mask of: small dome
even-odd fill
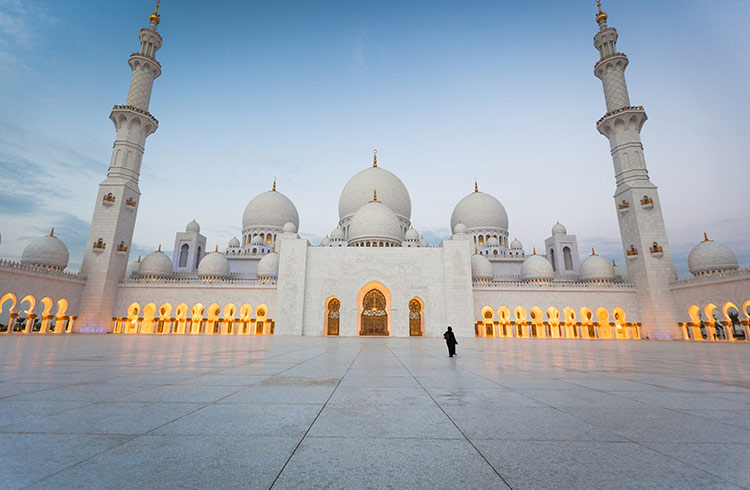
[[[422,236],[419,241],[419,246],[422,247],[428,247],[430,246],[428,241]]]
[[[263,238],[259,236],[261,235],[255,235],[251,240],[251,245],[256,245],[261,246],[265,244]]]
[[[688,257],[688,263],[690,272],[694,275],[699,275],[707,273],[729,270],[734,270],[738,269],[738,261],[736,256],[731,249],[721,243],[710,240],[704,235],[705,239],[691,250]]]
[[[499,239],[493,236],[486,241],[486,245],[489,247],[495,247],[499,246]]]
[[[458,222],[453,228],[453,233],[456,234],[466,234],[468,230],[467,229],[466,224],[465,226],[462,222]]]
[[[552,228],[552,234],[553,236],[558,235],[566,235],[567,231],[565,226],[559,223],[559,220]]]
[[[406,231],[405,236],[405,240],[408,241],[418,241],[420,237],[419,236],[418,232],[412,227],[411,227]]]
[[[472,279],[488,279],[490,280],[494,278],[494,274],[492,265],[486,257],[478,254],[474,254],[471,258],[471,263]]]
[[[613,259],[612,263],[615,276],[615,280],[623,282],[628,282],[627,270],[624,268],[620,266],[616,265],[616,264]]]
[[[200,262],[197,271],[198,276],[202,278],[215,277],[224,278],[230,276],[230,267],[229,262],[225,255],[219,252],[208,253]]]
[[[186,225],[185,231],[188,232],[195,232],[199,233],[200,231],[200,226],[194,219]]]
[[[397,215],[408,220],[411,215],[411,202],[409,194],[403,182],[395,175],[389,171],[379,167],[370,167],[355,174],[347,183],[342,190],[339,201],[339,218],[342,219],[355,214],[359,209],[368,204],[372,197],[373,189],[378,189],[379,199]]]
[[[257,227],[283,228],[286,223],[290,221],[299,229],[299,219],[297,210],[292,201],[278,191],[272,190],[258,195],[249,202],[244,211],[242,221],[243,229]]]
[[[289,221],[284,225],[282,230],[284,234],[285,233],[292,234],[296,234],[297,232],[297,228],[295,224],[293,222]]]
[[[339,226],[338,226],[331,232],[330,236],[330,240],[344,240],[344,237],[345,238],[343,229]]]
[[[510,248],[513,250],[521,250],[523,247],[521,242],[516,238],[511,242]]]
[[[528,256],[524,261],[521,268],[521,276],[523,280],[552,280],[554,277],[554,271],[551,263],[544,256],[533,254],[535,255]]]
[[[330,244],[330,239],[327,234],[321,241],[320,245],[323,246],[329,246]]]
[[[21,263],[44,266],[62,269],[67,268],[69,257],[69,251],[63,242],[53,235],[54,229],[50,234],[45,236],[35,238],[24,248],[21,259]]]
[[[580,264],[579,271],[580,279],[584,281],[611,281],[615,279],[615,273],[612,265],[608,260],[592,251],[592,255],[588,257]]]
[[[352,218],[349,230],[349,240],[378,240],[385,239],[401,243],[401,234],[402,234],[400,222],[396,215],[390,208],[380,201],[373,200],[358,210]]]
[[[467,229],[482,229],[489,228],[508,230],[508,218],[506,210],[500,202],[494,197],[490,195],[479,191],[475,191],[462,199],[455,207],[451,217],[451,228],[454,230],[456,225],[460,222],[466,225]]]
[[[230,248],[236,248],[240,247],[240,242],[239,240],[236,236],[231,239],[230,240],[228,246]]]
[[[279,256],[277,252],[273,252],[265,255],[259,262],[257,268],[256,275],[260,278],[266,279],[271,278],[277,278],[279,269]]]
[[[139,269],[141,264],[140,260],[140,256],[137,261],[133,262],[127,266],[126,272],[125,275],[125,279],[129,279],[135,276],[137,277],[139,274]]]
[[[139,270],[139,275],[145,277],[170,277],[173,273],[173,268],[171,260],[160,249],[146,256],[142,261]]]

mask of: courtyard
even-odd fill
[[[289,488],[308,487],[361,488],[750,488],[750,350],[743,344],[636,341],[574,341],[554,339],[459,339],[458,357],[449,359],[443,340],[426,338],[298,338],[263,336],[51,336],[17,335],[0,337],[0,446],[3,456],[0,472],[2,488],[153,488]]]

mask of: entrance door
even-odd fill
[[[421,304],[417,299],[412,299],[409,303],[409,318],[410,336],[422,336],[423,334],[422,330],[421,313]]]
[[[340,306],[340,300],[334,298],[329,301],[328,306],[327,331],[327,335],[331,336],[335,336],[339,335]]]
[[[388,321],[386,309],[386,300],[384,295],[375,288],[366,293],[363,299],[363,311],[361,317],[361,328],[359,334],[363,336],[388,336]]]

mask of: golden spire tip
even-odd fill
[[[273,191],[275,192],[276,190],[276,186],[277,178],[275,175],[273,183],[272,190]]]
[[[373,168],[377,168],[377,154],[378,150],[376,149],[374,149],[373,152]]]
[[[707,242],[711,240],[708,237],[706,232],[704,232],[704,241]]]
[[[536,250],[534,246],[533,249],[533,255],[536,255]]]
[[[599,23],[603,21],[606,21],[608,17],[607,14],[602,11],[601,2],[601,0],[597,0],[598,13],[596,19],[597,23]]]
[[[49,235],[47,236],[54,237],[54,227],[52,227]]]
[[[474,192],[479,192],[478,189],[478,180],[479,179],[475,178],[475,188]]]
[[[141,257],[139,254],[138,260],[136,262],[140,263],[141,261]]]
[[[160,17],[158,13],[159,8],[160,0],[157,0],[155,5],[155,9],[153,13],[149,16],[149,20],[157,25],[158,25],[160,21]]]
[[[375,188],[373,191],[373,200],[370,202],[380,202],[377,198],[377,192]]]
[[[161,244],[159,244],[158,249],[158,250],[156,251],[161,252]]]
[[[592,247],[592,256],[595,255],[597,255],[595,251],[594,247]]]
[[[219,252],[218,248],[218,244],[217,244],[215,250],[215,252],[219,253],[217,252]]]

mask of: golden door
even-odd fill
[[[334,298],[329,301],[328,306],[327,331],[327,335],[331,336],[335,336],[339,335],[340,306],[340,303],[338,299]]]
[[[380,291],[373,289],[366,293],[363,300],[363,311],[361,317],[361,326],[359,334],[363,336],[388,336],[387,313],[385,310],[386,304],[385,296]]]
[[[409,318],[410,336],[423,336],[421,321],[421,304],[416,299],[412,299],[409,303]]]

